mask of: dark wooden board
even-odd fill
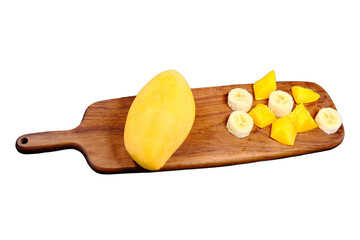
[[[230,90],[237,87],[246,89],[253,94],[252,84],[233,85],[192,89],[196,105],[196,115],[194,125],[187,139],[168,161],[161,170],[171,170],[196,168],[222,166],[273,159],[304,154],[331,149],[337,146],[343,141],[344,135],[343,125],[336,133],[328,135],[318,128],[304,133],[299,133],[293,146],[283,145],[270,138],[270,126],[260,129],[254,126],[249,137],[241,139],[235,137],[227,131],[226,124],[228,118],[232,111],[227,104],[227,95]],[[88,107],[80,125],[72,130],[64,131],[56,131],[28,134],[19,137],[16,142],[16,149],[22,153],[37,153],[72,148],[82,152],[91,168],[97,172],[102,173],[142,172],[146,170],[137,165],[132,159],[124,147],[123,132],[127,114],[134,97],[120,98],[96,102]],[[291,94],[291,87],[296,85],[309,88],[320,94],[319,100],[313,103],[304,104],[314,118],[321,107],[335,107],[330,97],[323,88],[312,82],[277,82],[277,89],[285,91]],[[253,101],[253,107],[258,103],[267,104],[267,100]]]

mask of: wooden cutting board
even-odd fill
[[[248,137],[241,139],[235,137],[227,131],[226,124],[228,118],[232,111],[227,104],[227,95],[230,90],[237,87],[244,88],[253,94],[252,84],[234,85],[192,89],[196,106],[196,115],[194,124],[188,137],[182,145],[167,162],[161,170],[171,170],[210,167],[229,165],[281,158],[326,150],[336,147],[344,140],[344,129],[343,125],[336,133],[328,135],[318,128],[297,135],[295,143],[292,147],[281,144],[270,138],[271,125],[261,129],[254,125],[251,133]],[[99,173],[118,173],[147,171],[135,163],[127,152],[124,146],[123,133],[127,114],[134,97],[120,98],[96,102],[88,107],[80,125],[72,130],[64,131],[56,131],[28,134],[19,137],[16,142],[16,149],[22,153],[38,153],[72,148],[82,152],[88,163],[93,170]],[[285,91],[291,94],[291,87],[296,85],[309,88],[320,94],[320,99],[313,103],[304,104],[314,118],[321,107],[335,107],[330,97],[323,88],[312,82],[277,82],[277,89]],[[259,103],[267,104],[267,100],[254,100],[253,107]]]

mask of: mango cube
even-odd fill
[[[276,72],[272,71],[265,76],[261,79],[257,81],[253,84],[254,93],[255,95],[255,99],[258,100],[268,99],[271,92],[272,92],[276,90],[276,80],[275,73]]]
[[[310,89],[301,87],[299,86],[295,86],[291,88],[293,96],[297,104],[298,103],[308,103],[313,102],[319,99],[320,95]]]
[[[303,104],[301,103],[302,104],[298,104],[295,108],[289,115],[290,118],[293,122],[295,126],[297,132],[305,132],[315,128],[318,127],[318,126],[312,117],[309,112]]]
[[[264,127],[269,125],[275,121],[276,120],[276,116],[275,115],[270,109],[267,105],[261,104],[257,104],[249,113],[249,115],[253,118],[254,122],[254,124],[260,128],[264,128]]]
[[[289,116],[284,116],[286,117],[278,118],[272,125],[270,137],[279,142],[286,145],[292,145],[294,144],[297,133],[297,132],[293,123]]]

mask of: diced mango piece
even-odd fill
[[[276,72],[272,71],[265,76],[261,79],[257,81],[253,84],[254,93],[255,95],[255,99],[258,100],[268,99],[271,92],[272,92],[276,90],[276,80],[275,73]]]
[[[293,96],[297,104],[298,103],[308,103],[313,102],[319,99],[320,95],[310,89],[301,87],[299,86],[295,86],[291,88]]]
[[[289,115],[290,118],[293,122],[295,126],[297,132],[305,132],[315,128],[318,127],[318,126],[312,117],[309,112],[303,104],[303,103],[299,104],[295,107],[295,108]]]
[[[260,128],[264,128],[264,127],[269,125],[275,121],[276,120],[276,116],[275,115],[270,109],[267,105],[261,104],[257,104],[249,113],[249,115],[253,118],[254,122],[254,124]]]
[[[289,116],[284,116],[286,117],[278,118],[272,125],[270,137],[279,142],[286,145],[292,145],[294,144],[297,133],[297,132],[293,123]]]

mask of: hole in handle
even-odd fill
[[[21,141],[22,144],[26,144],[28,141],[29,140],[25,137],[26,138],[22,138]]]

